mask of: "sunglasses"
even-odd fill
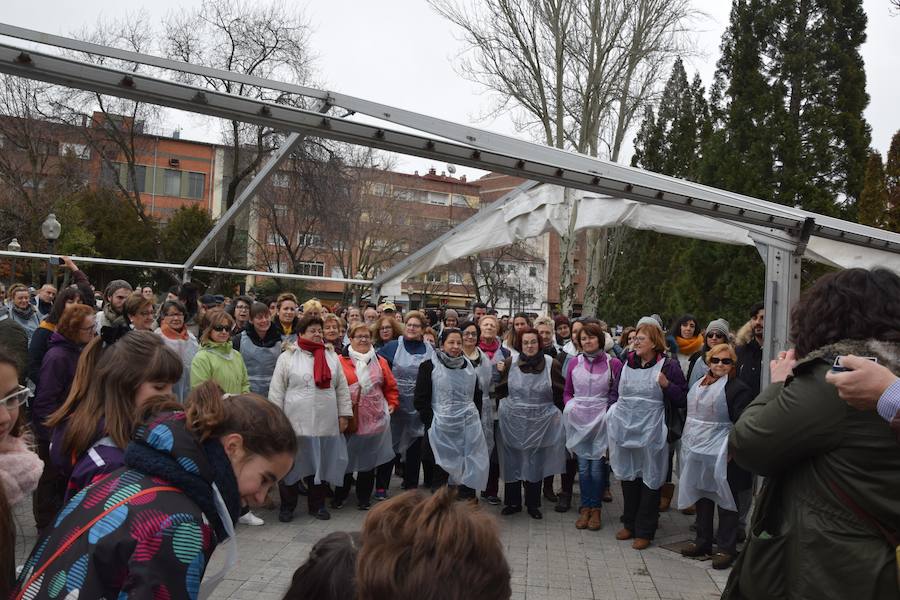
[[[709,338],[714,338],[723,339],[726,337],[722,334],[717,332],[711,332],[707,334],[708,339]]]
[[[727,366],[732,365],[734,361],[730,358],[722,358],[714,357],[710,359],[710,364],[722,364]]]
[[[23,386],[19,386],[16,391],[0,399],[0,406],[3,406],[10,411],[19,407],[25,404],[27,400],[32,394],[31,390],[28,388]]]
[[[231,327],[226,325],[218,325],[212,327],[212,331],[219,332],[229,332],[231,329]]]

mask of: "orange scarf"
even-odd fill
[[[179,332],[170,327],[164,320],[160,326],[160,330],[164,337],[171,339],[187,340],[189,336],[189,332],[187,327],[183,327],[182,331]]]
[[[685,339],[676,335],[675,340],[681,354],[687,356],[691,356],[702,348],[703,344],[703,338],[700,334],[693,338]]]

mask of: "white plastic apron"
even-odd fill
[[[490,397],[490,392],[493,373],[493,365],[484,352],[477,348],[476,349],[480,357],[479,364],[475,369],[478,380],[479,386],[482,392],[482,405],[481,420],[483,430],[489,456],[493,450],[494,442],[494,426],[495,416],[494,403]]]
[[[227,537],[225,541],[219,544],[216,549],[223,548],[225,553],[224,563],[221,569],[213,575],[204,576],[199,588],[198,597],[203,600],[209,597],[217,586],[224,578],[226,574],[232,570],[237,563],[238,557],[234,526],[223,499],[216,485],[212,484],[214,502],[218,516],[223,524]]]
[[[640,477],[649,489],[659,489],[665,481],[668,462],[667,432],[663,392],[658,382],[659,375],[662,371],[664,360],[659,360],[653,368],[633,369],[626,364],[623,368],[619,385],[619,399],[609,410],[606,418],[611,468],[619,480],[630,482]]]
[[[384,378],[378,357],[373,357],[367,365],[372,386],[368,393],[362,393],[358,381],[349,386],[351,399],[357,403],[357,432],[347,436],[348,463],[346,469],[347,473],[369,471],[392,460],[394,456],[388,406],[383,393]]]
[[[689,390],[687,400],[687,417],[682,437],[682,467],[678,487],[679,491],[677,501],[678,508],[683,508],[693,505],[699,498],[708,498],[724,509],[735,511],[736,505],[727,480],[727,468],[728,438],[733,426],[728,411],[725,389],[727,377],[722,377],[709,386],[701,386],[699,381]]]
[[[292,470],[285,476],[284,480],[287,485],[291,485],[303,478],[311,475],[315,478],[314,483],[318,484],[324,481],[337,485],[342,485],[348,462],[347,444],[343,433],[331,436],[297,436],[298,449]]]
[[[267,398],[272,377],[278,359],[282,351],[282,347],[280,343],[270,347],[257,346],[252,341],[246,331],[241,332],[240,353],[244,361],[247,370],[250,387],[250,391]]]
[[[462,369],[450,369],[443,365],[439,359],[435,357],[431,359],[434,366],[432,373],[432,400],[433,420],[428,433],[428,440],[436,463],[449,474],[449,484],[464,485],[477,491],[486,489],[489,472],[489,455],[479,414],[473,400],[477,379],[474,367],[466,360]]]
[[[498,452],[502,479],[507,482],[518,481],[538,482],[547,476],[565,472],[565,436],[560,412],[554,404],[550,372],[552,359],[545,355],[545,369],[539,374],[524,374],[515,362],[511,364],[508,379],[508,397],[501,400],[499,406],[499,431]]]
[[[567,449],[576,455],[588,459],[600,459],[605,457],[608,444],[606,419],[608,403],[609,381],[611,365],[608,356],[604,354],[596,360],[605,360],[607,368],[599,378],[588,371],[587,360],[582,354],[576,358],[577,363],[572,372],[574,395],[566,405],[563,412],[563,424],[565,429]]]
[[[393,449],[396,454],[404,453],[414,441],[424,435],[424,427],[413,404],[414,392],[419,365],[426,360],[430,360],[434,353],[433,349],[429,344],[425,343],[426,351],[422,354],[410,354],[405,347],[404,338],[400,336],[392,364],[392,372],[397,382],[400,404],[392,415],[391,422]]]

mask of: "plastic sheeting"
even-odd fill
[[[620,226],[733,245],[754,245],[750,227],[733,221],[705,216],[677,209],[645,204],[636,201],[587,193],[546,184],[537,186],[503,202],[492,204],[453,230],[445,240],[416,260],[393,272],[382,283],[382,295],[400,295],[401,282],[409,277],[426,272],[461,258],[539,236],[550,231],[566,232],[572,208],[577,209],[576,230]],[[819,237],[812,234],[804,254],[804,258],[842,268],[861,267],[865,268],[884,267],[900,273],[900,254]],[[779,211],[793,213],[800,220],[810,217],[833,226],[840,224],[850,232],[861,234],[871,230],[863,226],[784,206],[774,205]],[[757,201],[762,206],[771,203]]]

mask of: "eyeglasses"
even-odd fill
[[[407,322],[405,325],[406,328],[421,328],[421,324],[414,322]]]
[[[722,364],[727,366],[732,365],[734,361],[730,358],[722,358],[714,357],[710,359],[710,364]]]
[[[185,316],[181,313],[173,313],[175,314],[170,314],[164,315],[164,318],[177,319],[183,319],[184,317]]]
[[[250,307],[243,304],[242,304],[235,306],[235,311],[248,311]]]
[[[155,314],[153,310],[149,310],[147,311],[142,311],[137,314],[144,317],[151,317]]]
[[[465,337],[473,338],[477,338],[478,336],[479,335],[475,332],[463,332],[462,336]]]
[[[354,340],[363,341],[369,341],[371,340],[371,336],[366,335],[362,336],[357,335],[353,337]]]
[[[648,338],[644,336],[635,336],[633,339],[634,342],[644,342],[648,341]]]
[[[212,331],[223,333],[221,332],[229,332],[231,329],[231,327],[227,325],[218,325],[212,327]]]
[[[10,411],[19,407],[25,404],[27,400],[32,394],[31,390],[29,388],[22,386],[18,386],[17,390],[6,396],[0,399],[0,404]]]

